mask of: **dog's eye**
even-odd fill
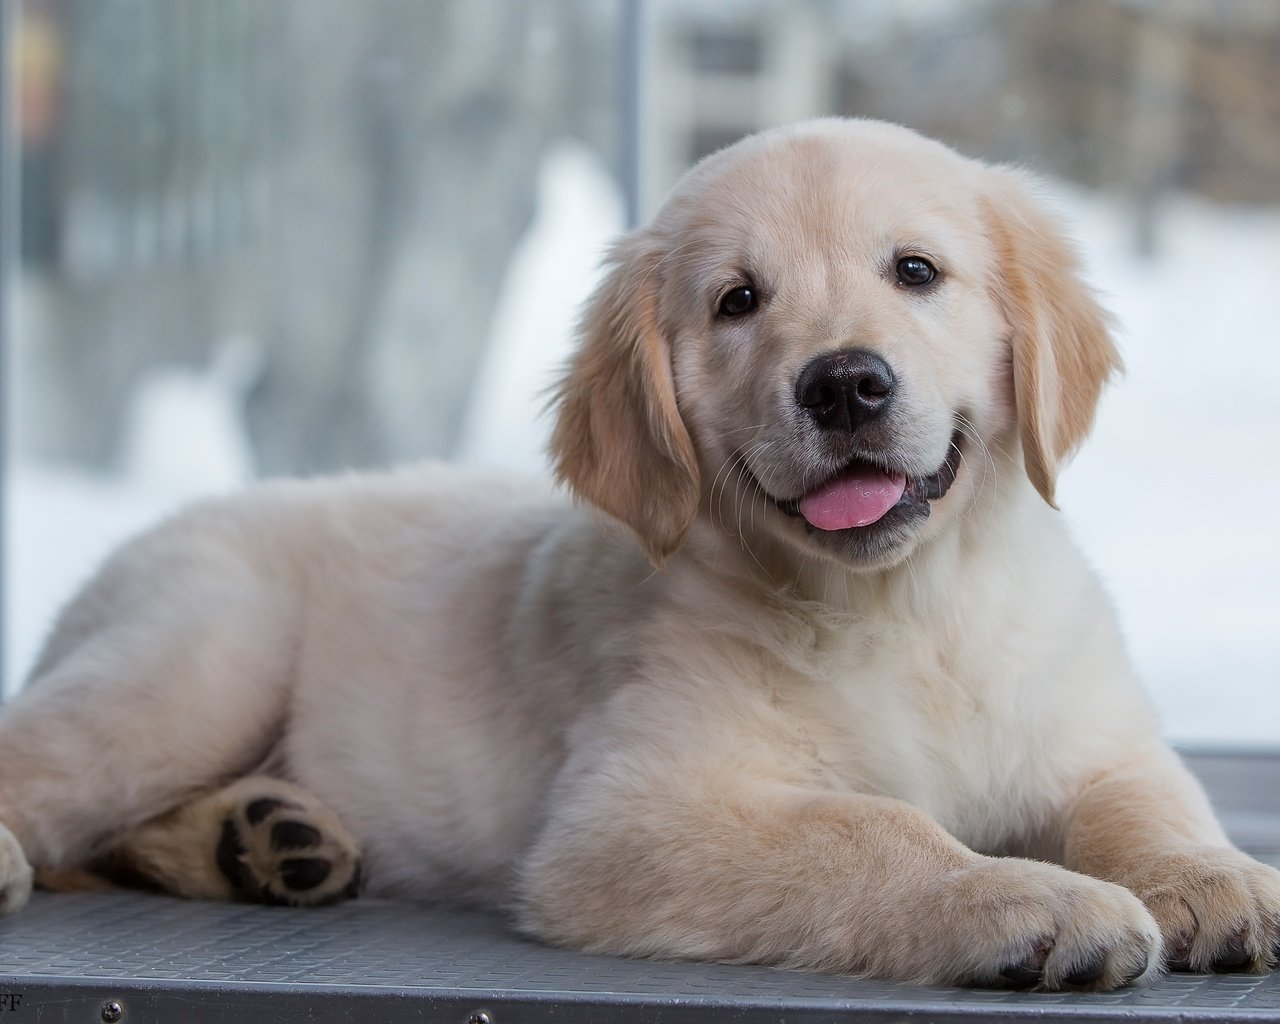
[[[932,282],[937,275],[936,268],[927,260],[918,256],[907,256],[898,260],[896,267],[897,278],[900,283],[911,287],[926,285]]]
[[[718,307],[718,315],[726,317],[735,317],[744,315],[751,312],[757,308],[758,301],[755,289],[748,286],[741,286],[730,291],[723,296]]]

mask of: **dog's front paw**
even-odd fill
[[[22,908],[29,899],[33,882],[33,872],[17,839],[9,829],[0,824],[0,915],[12,913]]]
[[[1124,880],[1152,911],[1164,935],[1168,968],[1201,972],[1262,971],[1275,968],[1280,957],[1280,872],[1231,848],[1207,847],[1151,857]]]
[[[251,791],[236,805],[222,823],[216,851],[217,867],[242,897],[255,901],[281,905],[310,906],[325,904],[357,895],[360,883],[360,856],[357,844],[331,812],[303,790],[281,783],[271,790],[261,789]]]
[[[947,889],[947,904],[939,912],[956,927],[959,946],[953,951],[962,981],[975,986],[1021,989],[1102,991],[1132,983],[1159,969],[1161,941],[1157,923],[1138,898],[1122,887],[1083,876],[1052,865],[1027,860],[990,858],[951,877]]]

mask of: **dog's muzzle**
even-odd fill
[[[810,526],[823,531],[858,529],[874,525],[899,506],[911,507],[927,516],[930,502],[941,499],[955,482],[961,458],[963,434],[958,429],[952,435],[947,456],[936,472],[922,477],[907,476],[904,472],[855,457],[837,472],[798,498],[787,500],[773,499],[784,513],[803,518]]]

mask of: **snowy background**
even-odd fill
[[[1123,208],[1097,194],[1063,186],[1056,201],[1082,244],[1091,277],[1119,320],[1128,375],[1106,396],[1095,435],[1061,481],[1060,504],[1116,601],[1141,672],[1158,704],[1169,736],[1183,741],[1274,745],[1280,741],[1280,555],[1275,509],[1280,506],[1280,478],[1266,463],[1280,435],[1280,356],[1276,285],[1280,278],[1280,213],[1173,196],[1161,214],[1161,244],[1151,258],[1135,257],[1130,220]],[[113,544],[200,493],[233,489],[254,477],[254,462],[241,413],[243,380],[254,359],[253,339],[232,338],[204,373],[157,368],[132,393],[120,474],[106,477],[27,460],[10,465],[6,535],[5,678],[11,692],[28,667],[56,608]],[[540,415],[544,390],[570,348],[575,311],[596,280],[597,257],[623,224],[622,202],[608,173],[583,148],[564,144],[551,150],[541,166],[536,216],[509,263],[482,373],[488,403],[497,395],[510,415],[497,422],[473,399],[457,449],[465,460],[529,468],[540,465],[549,423]],[[14,305],[11,338],[25,338],[23,317],[39,317],[38,294]]]

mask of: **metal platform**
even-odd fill
[[[27,910],[0,923],[0,1022],[137,1022],[430,1021],[470,1024],[546,1021],[783,1022],[846,1020],[873,1021],[1280,1021],[1280,975],[1173,976],[1147,988],[1095,995],[1016,994],[952,988],[924,988],[759,968],[640,961],[577,954],[521,940],[492,916],[374,900],[358,900],[321,910],[192,903],[156,896],[123,894],[37,895]],[[1280,864],[1280,758],[1203,757],[1195,759],[1237,839],[1270,861]]]

